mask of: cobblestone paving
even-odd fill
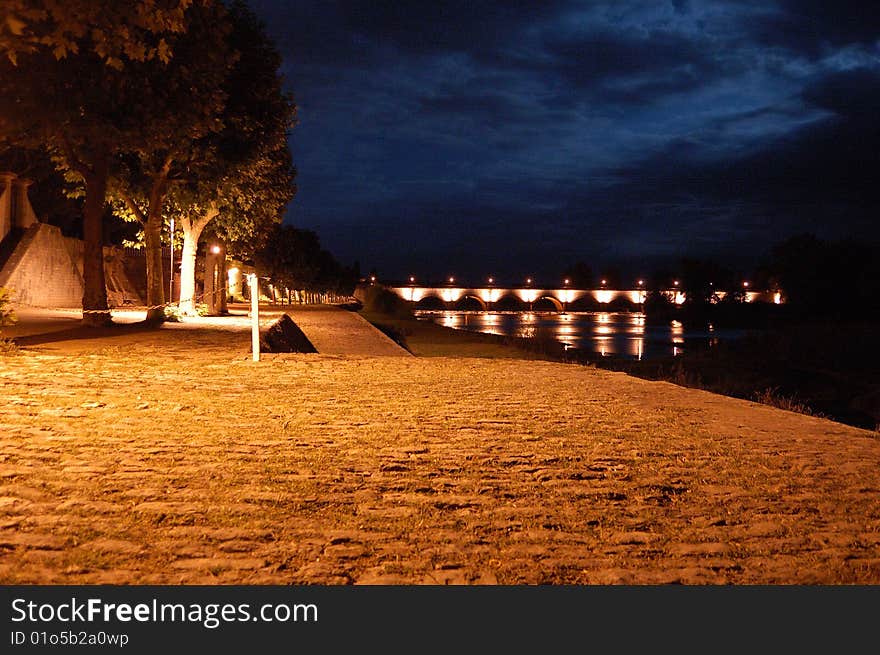
[[[166,340],[95,341],[76,355],[38,346],[0,358],[0,583],[375,584],[854,583],[880,584],[880,441],[876,434],[743,401],[585,367],[534,361],[273,355],[258,363],[250,362],[245,332],[219,349],[200,331],[164,331]]]

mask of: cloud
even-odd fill
[[[289,221],[316,230],[336,256],[404,274],[434,265],[476,271],[543,259],[548,267],[568,257],[673,258],[690,248],[732,256],[760,251],[773,238],[806,226],[820,232],[867,234],[878,204],[873,182],[880,170],[876,119],[880,105],[880,7],[874,3],[768,0],[553,2],[295,2],[252,0],[285,57],[285,72],[301,110],[291,141],[300,190],[289,211]]]
[[[880,38],[880,5],[873,0],[836,0],[832,3],[825,0],[782,0],[776,5],[769,5],[767,11],[760,15],[751,17],[749,28],[756,43],[768,46],[784,48],[801,55],[817,58],[831,50],[853,45],[858,45],[875,49]]]

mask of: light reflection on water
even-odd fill
[[[507,336],[547,336],[572,347],[602,355],[638,359],[680,355],[687,349],[699,346],[714,346],[722,339],[735,338],[743,335],[742,330],[721,330],[710,325],[705,329],[686,328],[678,321],[659,325],[647,324],[643,313],[585,312],[554,313],[550,312],[420,311],[415,314],[421,320],[429,320],[450,328]]]

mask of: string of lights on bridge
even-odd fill
[[[419,284],[415,275],[410,275],[407,283],[390,282],[382,283],[375,274],[368,277],[370,284],[381,284],[404,300],[414,303],[439,302],[448,309],[467,299],[475,300],[484,311],[497,307],[500,302],[508,302],[511,297],[531,308],[541,301],[550,303],[559,311],[566,311],[575,304],[596,303],[601,307],[625,306],[630,307],[642,307],[648,298],[648,288],[644,279],[638,279],[631,288],[611,288],[607,278],[601,279],[599,288],[579,288],[572,285],[572,278],[564,278],[560,286],[539,286],[533,277],[527,277],[521,285],[500,285],[492,275],[481,285],[464,284],[454,276],[446,277],[441,284],[428,283],[424,285]],[[747,302],[760,301],[778,304],[783,301],[779,292],[753,290],[749,281],[742,281],[743,300]],[[683,304],[687,296],[686,285],[676,278],[671,285],[657,290],[677,306]],[[713,295],[716,301],[726,297],[730,292],[718,289]]]
[[[444,280],[447,285],[455,285],[456,279],[453,275]],[[410,275],[408,281],[410,286],[414,286],[417,282],[417,277]],[[532,286],[534,282],[533,278],[529,277],[525,279],[525,286]],[[566,288],[572,285],[570,278],[565,278],[562,283]],[[495,278],[490,276],[486,279],[489,286],[495,285]],[[636,283],[639,288],[643,288],[645,284],[644,279],[638,279]],[[750,288],[750,281],[743,281],[742,285],[744,289]],[[377,276],[371,275],[369,279],[372,284],[378,281]],[[600,283],[603,288],[607,286],[607,279],[601,279]],[[674,287],[680,287],[680,281],[676,279],[672,283]],[[714,286],[713,282],[709,282],[710,286]]]

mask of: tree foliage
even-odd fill
[[[680,263],[679,288],[685,295],[685,303],[691,305],[704,305],[719,301],[718,292],[723,291],[729,293],[736,290],[733,273],[728,269],[716,262],[704,259],[688,258],[683,258]]]
[[[145,61],[156,59],[167,63],[171,59],[172,50],[166,35],[185,32],[185,14],[193,0],[164,1],[160,0],[3,0],[4,13],[0,19],[0,50],[12,63],[16,63],[20,56],[45,51],[60,60],[72,55],[93,53],[112,68],[122,69],[126,60]]]
[[[294,289],[323,292],[332,292],[342,295],[351,295],[357,282],[358,273],[355,269],[340,265],[330,252],[322,248],[317,234],[313,231],[300,229],[287,225],[278,225],[270,235],[263,248],[259,250],[254,258],[254,262],[260,274],[270,277],[276,284]]]
[[[149,64],[160,66],[171,57],[171,51],[162,45],[173,35],[180,35],[187,27],[184,17],[190,2],[139,2],[108,0],[6,0],[0,30],[0,73],[0,139],[24,148],[46,148],[61,173],[81,188],[83,196],[83,240],[84,324],[102,325],[110,322],[104,277],[102,237],[108,187],[113,162],[120,153],[141,151],[150,134],[141,120],[144,99],[157,89],[144,85],[143,70],[134,67]],[[170,86],[159,93],[181,91]]]
[[[262,246],[267,234],[281,221],[285,208],[295,195],[294,170],[287,141],[288,131],[294,122],[295,106],[292,98],[282,90],[281,58],[258,19],[242,2],[230,4],[227,15],[230,25],[224,49],[231,64],[221,85],[225,101],[219,116],[221,127],[193,142],[191,159],[185,174],[170,187],[168,195],[174,210],[179,216],[184,238],[181,274],[181,310],[185,313],[193,313],[195,261],[198,241],[205,228],[211,223],[211,234],[224,242],[228,253],[247,260]]]
[[[236,56],[227,49],[227,37],[230,27],[227,13],[221,3],[205,3],[195,4],[186,15],[187,31],[170,39],[175,55],[167,65],[155,60],[132,63],[126,67],[127,79],[140,90],[139,99],[131,108],[131,116],[139,127],[137,140],[114,157],[110,188],[111,197],[142,227],[147,271],[148,322],[164,320],[165,289],[161,252],[168,194],[175,185],[202,175],[209,175],[203,162],[211,157],[211,137],[223,129],[222,113],[227,99],[223,84]]]

